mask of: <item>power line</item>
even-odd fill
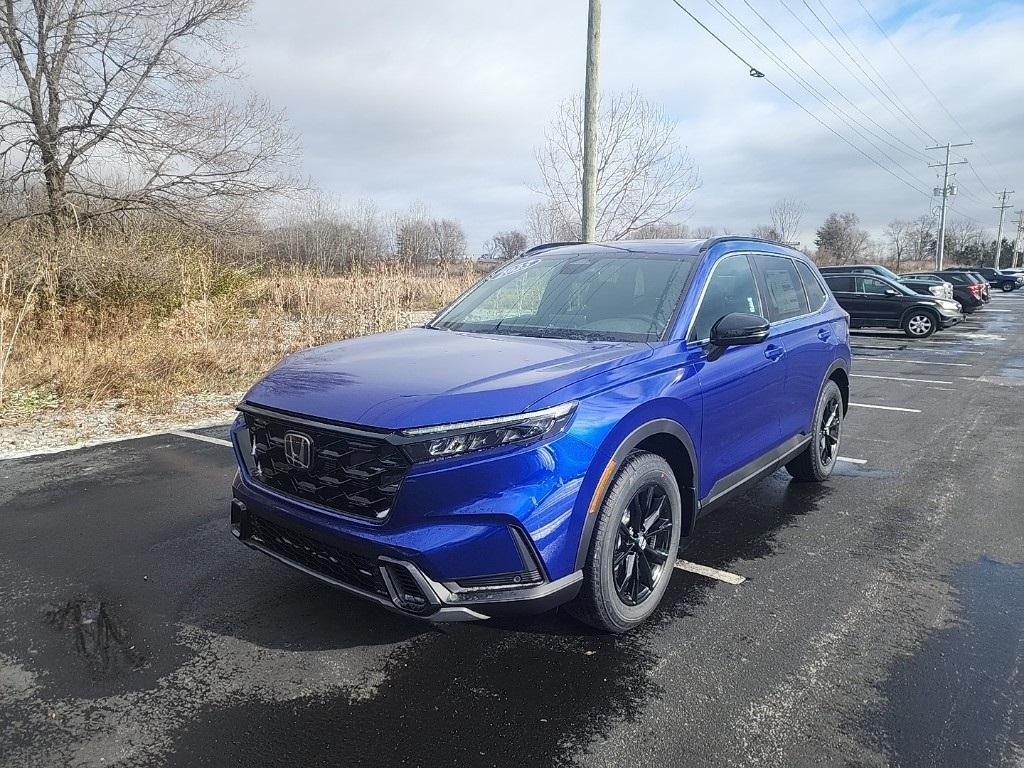
[[[970,138],[969,133],[966,129],[938,97],[918,71],[903,54],[899,48],[889,36],[861,0],[857,0],[859,5],[880,33],[915,76],[921,84],[962,132]]]
[[[763,73],[756,69],[721,38],[716,34],[691,12],[677,0],[672,0],[675,4],[712,37],[743,63],[748,67],[750,76],[760,77],[764,77]]]
[[[748,0],[743,0],[744,4],[751,10],[766,27],[770,30],[812,71],[816,74],[818,78],[855,110],[879,129],[887,134],[904,147],[902,151],[918,160],[927,160],[925,155],[890,131],[865,112],[842,91],[836,86],[800,53],[800,51],[791,44],[782,33],[777,30]]]
[[[920,73],[906,57],[866,6],[862,0],[856,1],[881,35],[916,78],[950,119],[968,139],[973,141],[974,137],[947,107],[926,81]],[[979,145],[978,150],[991,170],[994,164]],[[990,194],[995,194],[981,179],[972,166],[972,170]]]
[[[671,1],[737,59],[747,67],[751,75],[763,79],[784,97],[841,140],[870,162],[908,187],[930,199],[931,195],[926,192],[881,163],[847,138],[838,132],[784,90],[770,78],[755,67],[706,25],[678,0]]]
[[[790,67],[765,44],[719,0],[706,0],[707,4],[749,41],[771,59],[812,96],[825,106],[838,120],[851,123],[850,127],[859,137],[913,180],[919,184],[927,186],[927,182],[923,181],[865,134],[864,130],[900,152],[899,148],[881,137],[825,96],[798,73]]]
[[[832,39],[875,88],[880,93],[900,111],[903,116],[923,135],[932,141],[938,141],[913,118],[899,107],[896,103],[867,72],[839,39],[835,35],[827,24],[823,21],[806,0],[801,0],[802,3]]]
[[[825,4],[823,0],[817,0],[818,5],[822,8],[844,37],[857,52],[865,63],[886,87],[900,110],[904,114],[917,126],[921,127],[927,133],[910,108],[885,77],[874,65],[870,59]]]
[[[830,45],[819,36],[790,5],[786,0],[778,0],[779,3],[828,54],[839,64],[868,95],[874,99],[900,123],[904,122],[904,118],[893,109],[891,105],[882,100],[849,65],[846,61],[838,56]],[[918,134],[926,139],[931,140],[928,135],[917,130]],[[914,130],[913,125],[908,126]],[[826,25],[825,30],[829,32]]]

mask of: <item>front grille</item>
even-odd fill
[[[250,538],[267,549],[310,570],[365,591],[385,596],[389,594],[379,567],[374,560],[327,544],[295,530],[279,525],[259,516],[253,515],[250,520]]]
[[[259,413],[245,412],[245,419],[252,445],[252,466],[249,471],[253,479],[283,493],[345,514],[381,521],[387,516],[411,463],[403,452],[384,438],[344,429],[319,428]],[[308,468],[296,466],[285,457],[285,435],[291,433],[298,433],[309,440],[311,447],[304,459],[308,459]]]

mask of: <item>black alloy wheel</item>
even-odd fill
[[[656,483],[650,483],[636,491],[620,518],[612,565],[614,585],[619,598],[625,605],[636,606],[644,602],[653,594],[668,565],[673,526],[671,506],[665,489]]]
[[[840,411],[842,406],[839,397],[833,397],[827,402],[823,412],[818,431],[818,448],[822,465],[829,467],[834,461],[838,452],[842,419]]]

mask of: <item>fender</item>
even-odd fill
[[[575,564],[576,571],[582,569],[585,563],[597,518],[596,512],[603,503],[615,472],[632,450],[644,440],[654,435],[667,434],[676,438],[684,445],[695,478],[699,477],[696,453],[692,439],[682,425],[672,419],[660,418],[645,423],[627,435],[604,466],[601,477],[587,507],[586,517],[579,542]],[[683,520],[681,536],[685,537],[692,534],[697,515],[697,493],[694,480],[689,488],[681,487],[680,492],[682,497],[690,496],[688,519]]]
[[[849,366],[844,358],[838,356],[832,363],[826,371],[819,388],[819,399],[826,382],[830,379],[833,373],[840,369],[847,377],[848,381],[850,374]],[[849,393],[847,392],[843,402],[844,417],[849,410]]]

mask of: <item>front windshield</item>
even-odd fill
[[[443,313],[429,327],[457,331],[557,338],[619,341],[653,341],[661,338],[674,314],[694,257],[674,257],[638,254],[618,255],[586,254],[582,255],[523,258],[495,271]]]

